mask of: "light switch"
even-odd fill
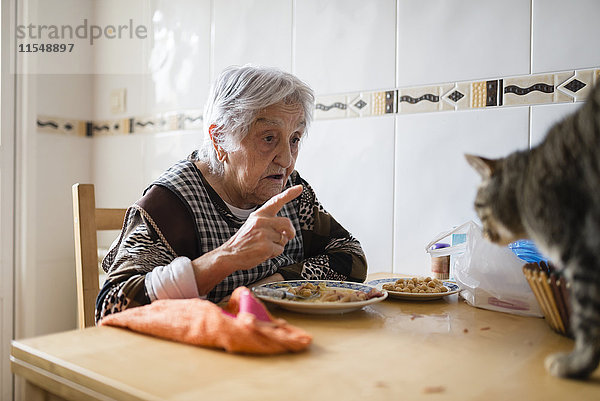
[[[115,114],[124,113],[126,112],[126,91],[125,87],[120,89],[116,89],[110,92],[110,107],[111,113]]]

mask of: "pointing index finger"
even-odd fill
[[[274,196],[270,199],[262,206],[256,211],[260,213],[268,215],[274,217],[283,207],[287,203],[298,197],[302,193],[303,185],[297,185],[287,189],[283,192]]]

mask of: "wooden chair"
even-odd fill
[[[76,266],[78,316],[78,328],[83,328],[95,325],[95,302],[99,289],[97,230],[120,230],[123,225],[126,209],[96,209],[95,204],[94,184],[76,184],[72,186],[74,222],[74,234]]]

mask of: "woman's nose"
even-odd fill
[[[282,143],[278,146],[276,156],[275,154],[274,162],[284,168],[288,168],[291,164],[293,160],[291,149],[290,150],[291,145],[286,141],[281,141]]]

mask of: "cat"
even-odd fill
[[[529,238],[534,241],[540,250],[561,270],[570,284],[570,297],[572,308],[571,331],[575,340],[573,352],[549,355],[544,364],[550,374],[561,377],[586,378],[596,369],[600,360],[600,83],[591,90],[587,100],[579,109],[551,128],[543,142],[530,150],[514,152],[506,157],[494,160],[472,155],[465,155],[468,162],[483,177],[474,202],[475,209],[483,225],[484,235],[493,242],[504,245],[519,239]]]

